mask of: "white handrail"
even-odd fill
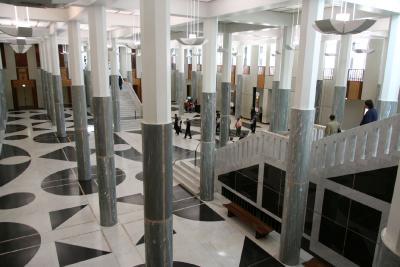
[[[124,85],[124,86],[128,87],[129,94],[133,97],[133,101],[136,108],[139,112],[141,115],[142,113],[142,108],[143,110],[142,103],[138,97],[132,86],[129,82],[125,82]]]
[[[275,166],[284,170],[286,169],[286,157],[289,137],[269,132],[258,132],[255,134],[249,136],[238,141],[216,150],[216,174],[220,174],[249,166],[258,164],[263,161]]]
[[[400,156],[399,142],[400,126],[400,114],[392,117],[348,130],[342,133],[329,136],[313,142],[310,167],[313,178],[323,178],[344,175],[361,171],[365,171],[392,166],[397,164]]]

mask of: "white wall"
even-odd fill
[[[371,39],[369,45],[369,49],[375,49],[375,51],[367,56],[366,63],[362,93],[362,99],[364,100],[371,99],[375,101],[378,96],[377,88],[379,80],[380,64],[382,56],[384,41],[383,39]]]

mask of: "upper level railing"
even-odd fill
[[[325,69],[324,70],[323,75],[323,79],[326,80],[332,80],[334,76],[334,69],[332,68],[327,68]]]
[[[220,174],[235,170],[249,166],[258,164],[263,161],[266,161],[282,169],[286,169],[286,153],[289,137],[269,132],[257,132],[256,134],[251,135],[236,142],[216,150],[216,174]]]
[[[399,141],[400,129],[400,114],[392,117],[348,130],[342,133],[333,135],[314,142],[312,148],[311,173],[313,178],[324,178],[338,176],[364,171],[393,166],[398,164],[400,153]]]
[[[348,72],[348,81],[363,81],[364,79],[364,69],[349,69]]]

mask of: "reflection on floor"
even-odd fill
[[[96,175],[96,167],[92,168],[92,180],[88,182],[78,182],[74,140],[72,110],[66,108],[66,127],[71,127],[66,138],[58,138],[55,129],[48,120],[44,110],[9,112],[8,117],[7,132],[0,158],[0,253],[0,266],[65,266],[73,264],[77,266],[144,266],[143,178],[142,165],[142,146],[140,129],[127,132],[121,132],[114,135],[114,144],[117,187],[118,224],[113,227],[99,227],[99,212]],[[174,182],[173,204],[174,235],[174,266],[184,267],[203,266],[284,266],[275,259],[278,253],[279,235],[273,231],[266,239],[258,240],[254,239],[253,231],[235,218],[228,218],[222,204],[229,202],[217,193],[215,201],[205,203]],[[194,158],[194,151],[199,144],[197,140],[174,135],[174,159]],[[94,152],[94,133],[90,132],[90,149]],[[192,125],[194,135],[199,138],[200,128]],[[303,261],[312,258],[307,253],[301,252]],[[96,164],[95,153],[91,153],[91,163]],[[191,118],[199,114],[185,114]],[[42,129],[37,132],[34,127]]]

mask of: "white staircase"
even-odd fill
[[[119,93],[120,107],[121,130],[128,130],[140,128],[140,121],[142,117],[142,105],[140,101],[134,91],[130,83],[124,83],[122,89]]]
[[[184,160],[176,161],[173,167],[173,177],[175,181],[176,182],[180,184],[184,187],[189,191],[195,195],[198,195],[200,192],[200,169],[192,164],[190,161],[194,159],[186,159]]]

